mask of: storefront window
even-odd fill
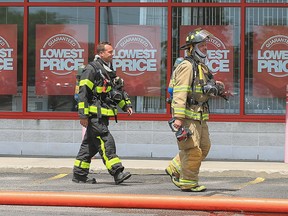
[[[246,0],[247,3],[287,3],[287,0]]]
[[[167,2],[167,0],[100,0],[100,2]]]
[[[89,7],[31,7],[29,10],[29,31],[28,54],[28,111],[75,111],[76,101],[74,100],[75,80],[78,67],[83,64],[86,64],[94,58],[95,32],[94,8]]]
[[[22,86],[23,56],[23,7],[0,7],[0,111],[22,111]]]
[[[167,49],[167,9],[160,7],[113,7],[105,8],[100,8],[100,40],[109,40],[113,45],[115,50],[113,64],[114,68],[119,76],[125,80],[125,89],[129,94],[136,112],[139,113],[166,113],[166,103],[167,69],[166,71],[167,59],[166,55]]]
[[[241,1],[239,0],[173,0],[173,2],[189,3],[193,2],[191,3],[236,3]]]
[[[173,29],[173,38],[172,57],[173,63],[179,57],[184,57],[186,53],[178,48],[185,43],[185,38],[189,32],[200,27],[205,29],[212,33],[215,37],[207,42],[208,54],[208,60],[207,64],[216,79],[224,82],[229,100],[227,101],[222,98],[213,98],[210,103],[210,109],[211,113],[228,113],[235,114],[239,113],[240,106],[239,102],[240,94],[239,96],[240,88],[239,84],[240,72],[240,10],[237,8],[220,8],[185,7],[181,8],[173,8],[173,15],[172,19]],[[209,16],[209,14],[214,14],[213,16]]]
[[[247,50],[245,62],[245,112],[248,114],[285,114],[286,87],[288,83],[288,35],[287,36],[288,28],[288,8],[247,8],[246,35],[246,50]]]
[[[25,0],[0,0],[0,2],[10,2],[8,3],[13,2],[23,2]]]
[[[64,3],[71,2],[95,2],[95,0],[49,0],[49,2],[66,2]],[[29,2],[47,2],[47,0],[29,0]]]

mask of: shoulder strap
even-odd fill
[[[196,62],[191,58],[186,56],[185,59],[185,60],[189,61],[192,65],[193,70],[192,73],[193,73],[192,76],[192,80],[193,78],[191,86],[193,92],[194,90],[195,78],[196,78],[198,71],[199,73],[198,68]]]
[[[106,79],[110,80],[110,78],[106,72],[106,71],[102,65],[98,62],[96,61],[94,61],[87,63],[93,67],[95,72],[98,73],[100,73],[101,77],[105,80],[105,79],[108,80]],[[106,78],[102,72],[102,68],[103,70],[108,77],[107,76]]]
[[[95,68],[93,69],[97,68],[97,71],[99,71],[102,77],[102,78],[106,79],[111,80],[111,78],[108,74],[106,70],[101,63],[96,60],[96,61],[91,62],[91,65]],[[104,74],[101,72],[104,71]],[[105,77],[104,75],[105,73]]]

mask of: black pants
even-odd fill
[[[108,128],[109,122],[109,118],[104,116],[100,119],[95,117],[89,118],[89,123],[84,137],[77,156],[74,164],[73,173],[79,175],[83,176],[87,176],[90,168],[91,158],[99,152],[100,156],[108,171],[113,177],[117,171],[123,171],[124,169],[120,160],[116,153],[116,148],[114,139],[110,132]]]

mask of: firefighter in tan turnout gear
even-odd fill
[[[179,152],[172,160],[165,171],[170,176],[173,183],[183,191],[196,192],[205,191],[206,187],[198,184],[198,175],[202,160],[204,160],[208,154],[211,146],[207,124],[206,122],[209,118],[209,111],[208,98],[216,96],[221,96],[224,92],[224,83],[214,80],[212,75],[205,63],[207,62],[207,48],[206,41],[214,35],[205,30],[199,28],[189,33],[186,38],[186,43],[179,49],[185,49],[187,55],[184,59],[173,72],[169,87],[174,89],[171,103],[172,111],[172,118],[169,122],[170,127],[175,133],[177,140]]]
[[[90,62],[84,69],[81,75],[79,87],[78,100],[78,111],[80,118],[80,124],[87,129],[74,164],[73,175],[72,181],[78,183],[84,183],[95,184],[96,182],[95,178],[88,178],[89,170],[92,157],[99,152],[100,156],[108,171],[114,178],[115,184],[120,184],[132,175],[128,172],[124,172],[124,168],[119,158],[116,153],[115,141],[108,128],[109,120],[110,117],[114,117],[117,122],[117,106],[130,115],[133,113],[131,102],[127,94],[123,89],[124,82],[120,77],[116,76],[116,73],[113,69],[111,64],[113,56],[113,48],[109,42],[100,42],[97,47],[97,54],[93,62]]]

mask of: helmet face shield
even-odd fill
[[[188,34],[186,38],[186,44],[180,47],[180,49],[185,49],[189,48],[190,45],[194,45],[193,46],[198,43],[202,42],[214,36],[211,33],[206,30],[199,28],[198,28]]]
[[[203,30],[199,31],[199,32],[195,34],[195,43],[199,43],[204,41],[208,39],[213,36],[211,33],[206,30]]]

